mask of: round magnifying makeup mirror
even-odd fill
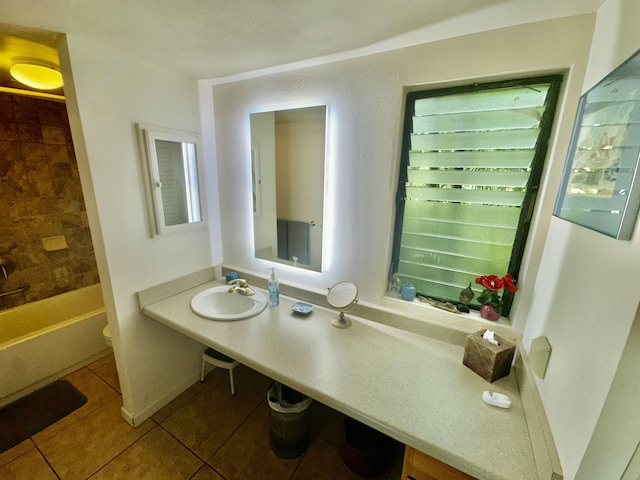
[[[329,305],[334,308],[340,311],[339,316],[332,319],[331,324],[338,328],[348,328],[353,323],[350,319],[345,317],[344,313],[347,311],[357,303],[358,289],[354,283],[347,281],[341,281],[329,288],[326,298]]]

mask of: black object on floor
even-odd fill
[[[340,435],[340,452],[345,463],[351,471],[360,476],[367,478],[378,477],[387,469],[392,460],[394,443],[391,438],[366,425],[347,416],[342,423]]]
[[[0,453],[5,451],[23,441],[69,414],[87,402],[87,398],[66,380],[57,380],[5,406],[0,409]]]

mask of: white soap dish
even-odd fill
[[[294,313],[295,313],[306,316],[306,315],[310,314],[313,308],[313,305],[303,302],[295,302],[291,307]]]

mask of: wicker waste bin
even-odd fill
[[[279,458],[286,459],[296,458],[305,452],[309,443],[310,422],[309,409],[312,399],[291,388],[274,381],[268,390],[267,397],[270,408],[270,446],[272,450]]]
[[[346,416],[343,422],[340,434],[340,450],[343,460],[352,472],[362,477],[368,478],[380,476],[388,467],[392,461],[394,444],[391,438],[366,425]]]

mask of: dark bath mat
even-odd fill
[[[0,453],[5,451],[23,441],[69,414],[87,402],[87,398],[66,380],[57,380],[5,406],[0,409]]]

